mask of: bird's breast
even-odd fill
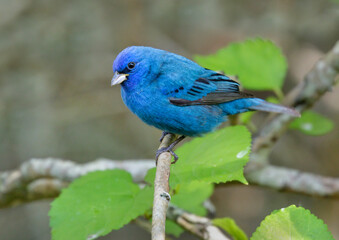
[[[148,91],[146,90],[130,92],[125,91],[122,87],[122,98],[127,107],[135,114],[145,121],[151,118],[155,118],[157,116],[160,109],[164,108],[164,104],[167,100],[158,95],[154,92]]]

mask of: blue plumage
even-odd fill
[[[198,136],[211,131],[218,127],[221,123],[227,120],[227,116],[253,110],[257,110],[288,113],[294,115],[299,115],[293,109],[270,103],[239,91],[239,84],[228,77],[224,75],[202,67],[190,60],[181,56],[162,50],[149,47],[133,46],[125,49],[118,55],[113,64],[113,70],[115,74],[112,80],[112,85],[121,84],[121,89],[122,99],[129,109],[146,123],[167,132],[188,136]]]

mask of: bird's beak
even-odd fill
[[[127,80],[127,76],[130,74],[124,74],[118,73],[117,70],[114,74],[114,75],[111,81],[111,86],[115,85],[120,84],[124,81]]]

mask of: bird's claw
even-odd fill
[[[156,155],[156,164],[157,166],[158,158],[162,152],[168,152],[174,157],[174,161],[171,163],[173,164],[177,162],[178,158],[178,156],[173,152],[173,148],[181,141],[186,137],[183,135],[182,135],[173,142],[167,147],[161,148],[157,150]],[[163,132],[163,137],[170,133],[164,132]]]
[[[156,164],[157,166],[158,159],[161,153],[162,154],[164,152],[168,152],[174,157],[174,161],[170,164],[173,164],[177,162],[178,158],[177,154],[174,153],[171,146],[168,146],[170,147],[158,149],[156,153]]]
[[[169,132],[163,131],[161,136],[159,140],[161,143],[166,135],[171,134]]]

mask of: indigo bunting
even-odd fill
[[[201,67],[196,63],[182,56],[162,50],[149,47],[137,46],[131,46],[119,53],[113,64],[114,75],[111,81],[111,86],[121,84],[121,95],[124,102],[130,110],[146,123],[164,131],[162,137],[169,133],[182,135],[168,147],[157,151],[157,158],[161,152],[169,151],[177,161],[178,157],[173,151],[173,147],[186,136],[199,136],[214,130],[222,123],[227,120],[227,116],[254,110],[283,113],[295,116],[299,116],[298,112],[293,109],[279,105],[270,103],[239,90],[239,83],[220,73]]]

